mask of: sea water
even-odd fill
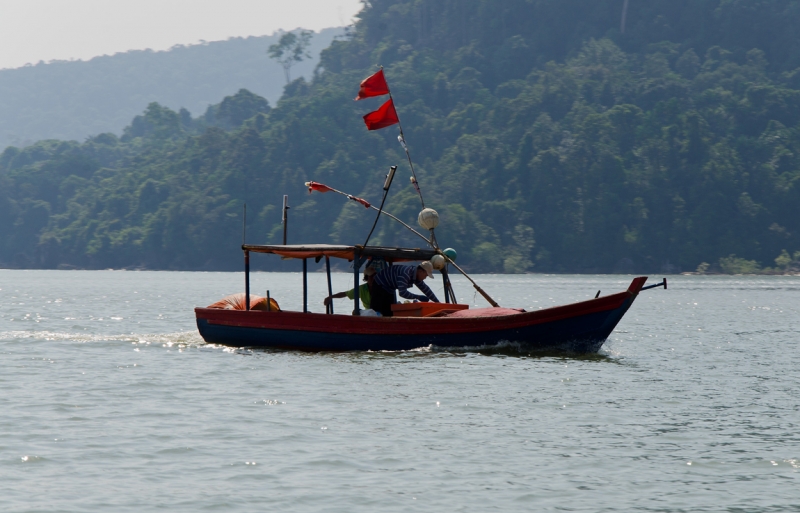
[[[713,511],[771,512],[800,510],[800,277],[669,277],[669,288],[643,292],[597,356],[531,355],[512,344],[498,351],[451,351],[434,348],[395,353],[312,353],[234,349],[204,344],[195,329],[193,309],[244,289],[242,273],[82,271],[0,271],[0,512],[287,511],[291,512],[644,511],[680,512]],[[537,309],[626,290],[631,276],[476,276],[477,280],[503,306]],[[284,309],[302,309],[301,275],[253,273],[253,294],[270,293]],[[325,275],[315,273],[309,277],[310,310],[324,313]],[[453,280],[460,302],[487,306],[464,279]],[[352,275],[334,274],[334,293],[352,287]],[[353,309],[348,300],[336,300],[337,314]],[[432,281],[441,298],[441,280]]]

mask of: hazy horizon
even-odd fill
[[[185,0],[141,0],[110,3],[104,0],[73,0],[68,3],[57,0],[0,0],[0,46],[4,49],[0,56],[0,69],[12,69],[57,60],[90,60],[95,57],[135,50],[165,51],[177,45],[193,45],[239,37],[270,35],[282,30],[290,31],[300,27],[317,32],[325,28],[349,25],[361,6],[360,0],[295,0],[290,3],[280,0]]]

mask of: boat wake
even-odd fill
[[[40,331],[6,331],[0,333],[0,341],[12,341],[16,340],[35,341],[75,342],[82,343],[117,342],[122,342],[140,345],[161,345],[165,347],[182,346],[207,346],[197,331],[187,331],[159,334],[94,334],[82,332],[78,333],[72,332]]]
[[[418,349],[417,351],[433,353],[478,353],[488,355],[549,357],[566,357],[597,358],[604,359],[610,356],[598,347],[597,351],[587,353],[585,341],[580,341],[573,343],[566,343],[558,348],[541,349],[530,343],[506,340],[495,344],[475,346],[466,346],[448,347],[431,345],[427,347]]]

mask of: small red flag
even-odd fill
[[[390,93],[382,68],[381,70],[362,81],[360,85],[360,89],[358,95],[355,99],[355,101],[371,97],[384,95]]]
[[[390,126],[400,122],[391,98],[377,110],[369,113],[363,117],[368,130],[376,130]]]

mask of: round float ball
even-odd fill
[[[454,262],[455,262],[457,258],[457,251],[451,248],[446,248],[448,249],[443,250],[443,254],[448,257],[448,258]]]
[[[446,264],[446,259],[441,255],[437,254],[431,257],[430,261],[432,265],[435,270],[443,270]]]
[[[429,208],[425,208],[419,213],[418,218],[418,222],[421,227],[427,230],[431,230],[437,227],[439,223],[439,216],[437,212],[433,209]]]

